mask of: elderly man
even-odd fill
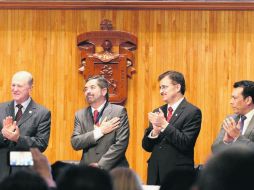
[[[29,150],[30,147],[36,147],[42,152],[46,150],[48,143],[50,134],[51,114],[49,110],[38,104],[34,102],[30,95],[32,90],[33,84],[33,77],[29,72],[21,71],[14,74],[11,84],[11,89],[13,100],[9,102],[7,102],[0,104],[0,166],[1,170],[0,175],[0,180],[7,176],[11,173],[17,169],[8,165],[8,157],[9,151],[14,150]]]

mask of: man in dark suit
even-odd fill
[[[245,80],[234,83],[233,87],[234,87],[231,98],[230,103],[234,111],[234,114],[229,116],[225,118],[222,125],[221,130],[217,138],[213,144],[212,149],[213,153],[219,152],[219,151],[229,147],[235,144],[244,144],[248,146],[254,147],[254,82],[252,81]]]
[[[109,170],[119,166],[124,167],[128,167],[128,163],[125,154],[128,145],[129,137],[129,125],[127,113],[125,108],[121,106],[112,104],[108,102],[109,93],[108,92],[108,83],[106,79],[101,76],[95,76],[88,79],[85,84],[84,93],[87,101],[90,106],[84,109],[78,111],[75,115],[75,124],[73,134],[71,140],[72,145],[75,150],[83,150],[83,156],[82,154],[81,164],[89,165]]]
[[[185,81],[183,76],[181,73],[174,71],[167,71],[159,76],[158,80],[160,83],[160,93],[163,100],[166,104],[156,109],[148,114],[149,122],[150,120],[149,126],[146,130],[143,138],[142,145],[145,150],[152,153],[148,161],[148,176],[147,183],[151,185],[160,185],[164,179],[167,173],[177,169],[183,169],[194,170],[194,146],[200,130],[202,117],[200,109],[191,104],[184,98],[185,88]]]
[[[37,147],[42,153],[46,149],[48,144],[50,133],[51,115],[49,110],[38,104],[34,102],[30,96],[32,90],[33,84],[33,78],[31,74],[25,71],[21,71],[16,73],[15,73],[12,79],[11,89],[13,100],[9,102],[7,102],[0,104],[0,166],[1,170],[0,175],[0,180],[12,173],[16,168],[11,168],[8,164],[8,155],[10,150],[29,150],[30,147]]]

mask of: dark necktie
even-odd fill
[[[20,119],[22,115],[22,110],[23,106],[21,104],[17,104],[16,106],[18,109],[18,110],[15,117],[15,121],[17,121],[17,123]]]
[[[97,125],[98,125],[99,121],[97,121],[99,114],[98,110],[94,110],[93,114],[94,124]]]
[[[241,133],[242,133],[244,125],[244,121],[248,118],[247,117],[243,115],[239,117],[241,118],[240,122],[240,129]]]
[[[167,122],[169,122],[172,116],[173,111],[172,107],[169,107],[168,109]]]

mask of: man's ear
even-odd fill
[[[177,88],[177,91],[180,92],[181,92],[181,85],[180,84],[176,84]]]
[[[102,95],[105,96],[106,96],[108,90],[106,89],[108,88],[103,88],[102,91]]]
[[[250,96],[249,96],[245,98],[246,103],[249,105],[253,103],[252,97]]]

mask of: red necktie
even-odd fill
[[[16,106],[18,109],[18,110],[15,117],[15,121],[17,121],[17,123],[20,119],[22,115],[22,110],[23,106],[21,104],[17,104]]]
[[[172,107],[169,107],[168,109],[167,122],[169,122],[172,116],[173,111]]]
[[[94,124],[97,125],[98,125],[99,121],[97,121],[97,119],[99,115],[99,114],[98,110],[94,110],[93,115]]]

